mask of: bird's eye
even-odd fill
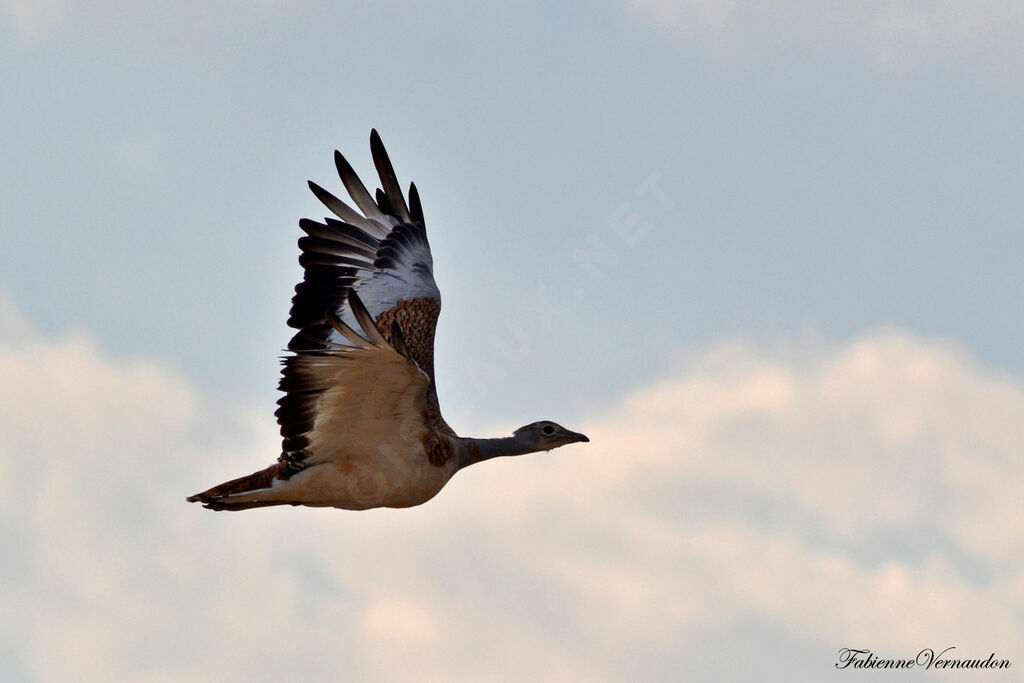
[[[546,425],[541,430],[544,435],[550,436],[554,434],[554,427],[550,425]]]

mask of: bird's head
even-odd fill
[[[589,438],[583,434],[571,431],[551,421],[543,420],[526,425],[514,431],[514,438],[536,451],[548,451],[570,443],[589,442]]]

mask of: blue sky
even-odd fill
[[[340,620],[362,646],[342,658],[360,679],[401,679],[406,672],[378,652],[431,650],[446,620],[500,630],[535,661],[467,662],[468,645],[443,650],[425,670],[467,680],[539,670],[564,679],[672,678],[685,664],[696,678],[721,681],[755,669],[768,680],[787,676],[706,654],[741,649],[793,652],[813,680],[852,639],[894,655],[946,642],[998,647],[986,628],[956,629],[957,618],[925,612],[906,617],[903,629],[867,609],[779,607],[728,569],[768,552],[786,569],[758,584],[764,593],[785,595],[789,576],[885,594],[895,604],[913,605],[940,592],[999,605],[1009,633],[1019,633],[1024,552],[1012,533],[991,538],[993,519],[1021,531],[1003,485],[1019,474],[1024,363],[1021,317],[1024,187],[1022,10],[1010,0],[846,3],[647,0],[595,3],[584,10],[552,3],[468,5],[410,0],[359,8],[311,2],[146,3],[0,0],[0,227],[0,330],[10,382],[5,469],[12,474],[28,451],[42,463],[39,490],[11,492],[3,517],[14,551],[1,567],[31,596],[53,569],[32,540],[92,558],[90,547],[63,546],[72,519],[90,519],[135,549],[118,574],[128,583],[155,570],[166,582],[137,585],[148,610],[161,610],[160,587],[174,582],[186,602],[191,584],[221,585],[194,562],[186,537],[205,549],[238,532],[243,556],[264,532],[283,544],[260,552],[241,585],[291,585],[264,618],[283,625],[328,586]],[[331,565],[332,554],[287,538],[288,523],[310,520],[295,511],[213,518],[179,504],[180,496],[273,459],[276,359],[291,334],[284,322],[296,280],[298,219],[324,213],[304,181],[338,189],[331,152],[338,147],[368,178],[370,127],[380,130],[402,181],[420,188],[444,307],[438,332],[437,371],[442,407],[460,433],[499,433],[543,416],[607,437],[550,462],[527,459],[464,477],[421,512],[313,515],[317,534],[363,538],[400,566],[416,567],[419,545],[399,552],[406,523],[456,554],[451,570],[484,598],[436,589],[426,576],[401,577],[394,592]],[[47,637],[106,628],[117,615],[85,598],[76,610],[57,602],[30,628],[0,630],[0,652],[18,652],[11,675],[28,680],[58,680],[63,672],[33,653]],[[112,645],[86,661],[77,649],[66,660],[143,679],[199,678],[227,661],[213,650],[188,661]],[[211,607],[195,631],[231,641],[236,653],[261,651],[263,640]],[[861,488],[839,508],[815,490],[860,475],[864,462],[888,482],[877,501]],[[601,612],[654,625],[631,636],[584,625]],[[317,676],[341,665],[312,651],[287,670]],[[144,539],[163,536],[178,559],[158,568]],[[112,474],[76,488],[60,472],[96,477],[108,460],[137,478]],[[25,533],[14,523],[44,500],[62,501]],[[97,490],[140,515],[130,523],[89,498]],[[186,627],[170,616],[153,638],[190,643]],[[621,506],[623,519],[596,530],[594,506]],[[552,553],[538,557],[528,541],[546,529]],[[679,597],[708,585],[721,601]],[[444,529],[465,530],[467,546],[453,547]],[[648,559],[616,565],[615,549]],[[72,594],[90,583],[58,575]],[[652,551],[657,538],[671,539],[667,556]],[[230,676],[253,677],[240,658]],[[70,416],[56,429],[45,415]]]

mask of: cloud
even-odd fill
[[[1024,6],[1013,0],[939,0],[931,3],[912,0],[881,0],[853,3],[822,3],[809,0],[757,2],[746,0],[627,0],[626,7],[631,14],[665,30],[685,44],[701,44],[762,51],[769,46],[782,47],[789,43],[851,46],[864,51],[880,64],[905,65],[938,55],[970,50],[1020,53],[1024,45],[1019,28],[1024,20]]]
[[[177,371],[150,360],[110,358],[82,333],[44,340],[9,306],[0,306],[1,354],[0,417],[0,675],[11,680],[340,680],[676,679],[681,670],[696,680],[824,678],[839,647],[868,647],[886,656],[911,656],[924,647],[956,646],[961,654],[1019,657],[1024,635],[1024,530],[1015,489],[1024,474],[1024,388],[1018,380],[988,371],[954,346],[893,330],[874,333],[840,346],[782,354],[744,343],[722,342],[686,358],[654,385],[638,388],[607,413],[579,426],[593,438],[589,445],[484,464],[460,473],[438,497],[419,509],[358,512],[286,508],[214,514],[183,503],[185,494],[272,461],[277,442],[270,416],[245,405],[221,405]]]

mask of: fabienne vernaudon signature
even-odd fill
[[[971,657],[960,657],[954,645],[938,652],[931,648],[923,648],[912,658],[881,658],[868,649],[840,648],[838,660],[834,666],[838,669],[908,669],[920,667],[926,669],[1008,669],[1011,665],[1010,660],[998,658],[995,653],[989,654],[987,658]]]

